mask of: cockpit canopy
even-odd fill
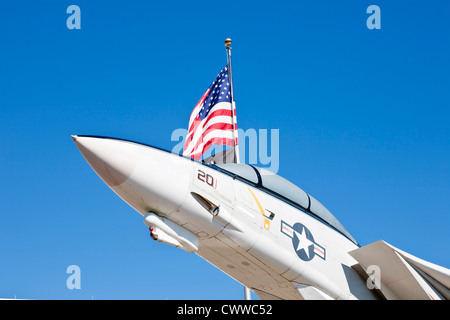
[[[288,203],[317,218],[327,224],[341,233],[357,245],[355,240],[336,218],[318,201],[314,198],[292,183],[278,175],[267,170],[250,165],[244,164],[229,163],[227,164],[219,164],[211,165],[214,169],[235,177],[240,180],[250,184]]]

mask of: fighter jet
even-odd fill
[[[235,163],[221,164],[210,164],[144,144],[113,138],[95,136],[73,135],[72,139],[89,164],[103,181],[120,197],[142,216],[144,224],[149,227],[150,236],[155,240],[196,254],[251,290],[261,299],[450,299],[450,270],[415,257],[383,241],[379,241],[362,247],[330,212],[316,199],[289,181],[264,169],[252,165]]]

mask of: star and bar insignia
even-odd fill
[[[316,256],[317,256],[324,260],[326,259],[326,249],[320,245],[316,243],[312,234],[304,225],[298,222],[291,226],[285,222],[281,220],[281,232],[291,238],[294,249],[299,258],[305,261],[310,261]]]

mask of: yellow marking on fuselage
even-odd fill
[[[258,206],[261,213],[264,217],[264,226],[268,231],[270,228],[270,220],[266,218],[264,211],[264,210],[261,205],[259,201],[255,195],[249,187],[248,189]]]

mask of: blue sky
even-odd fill
[[[0,276],[0,298],[60,299],[242,299],[243,291],[239,284],[195,255],[152,241],[139,215],[112,192],[89,167],[70,138],[71,134],[102,135],[134,140],[171,150],[177,142],[171,141],[171,133],[178,128],[186,128],[192,108],[226,62],[224,38],[233,38],[233,69],[238,126],[243,129],[278,129],[280,134],[279,174],[289,179],[323,203],[362,245],[382,239],[403,250],[426,260],[449,267],[450,149],[449,109],[450,31],[448,20],[449,4],[444,1],[311,1],[229,1],[220,3],[208,1],[75,1],[4,2],[0,9],[0,164],[1,171]],[[377,4],[381,10],[381,30],[369,30],[366,26],[367,6]],[[68,30],[66,8],[74,3],[81,8],[81,30]],[[81,270],[81,290],[69,290],[66,286],[68,265],[78,265]]]

